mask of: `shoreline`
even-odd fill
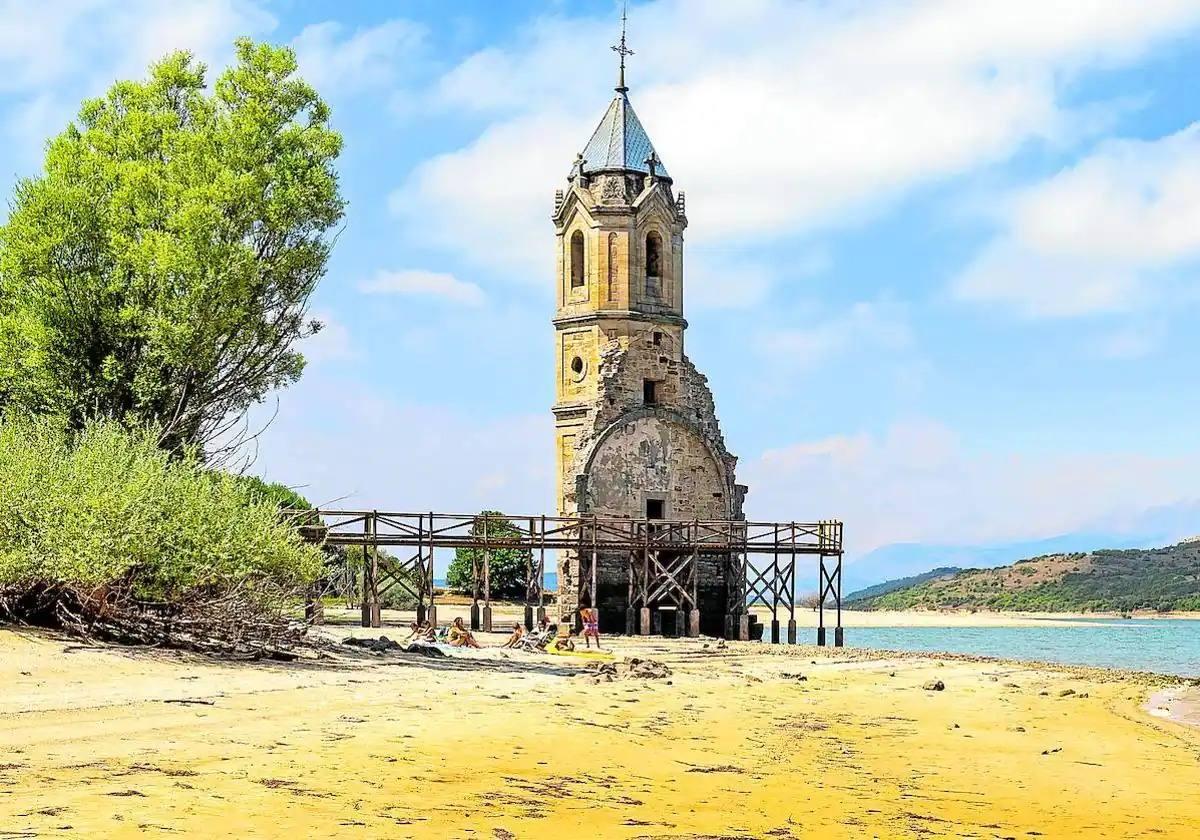
[[[402,637],[394,626],[371,630],[346,623],[327,624],[318,633],[335,643],[294,663],[230,662],[169,650],[90,644],[46,631],[0,629],[0,753],[0,824],[33,837],[69,829],[82,836],[137,836],[151,829],[189,836],[228,833],[242,836],[561,837],[586,821],[597,836],[633,839],[654,836],[789,837],[802,836],[1130,836],[1191,837],[1200,812],[1193,790],[1200,784],[1200,730],[1148,711],[1192,698],[1180,678],[1080,666],[1038,665],[973,656],[640,637],[604,640],[619,657],[652,660],[670,668],[663,679],[612,678],[588,669],[586,658],[515,653],[494,648],[502,633],[480,634],[485,650],[454,649],[446,658],[360,651],[340,643],[345,637]]]
[[[1153,693],[1144,705],[1143,710],[1152,717],[1165,720],[1184,726],[1200,728],[1200,681],[1193,681],[1188,684],[1168,687]]]
[[[1031,627],[1052,625],[1077,627],[1080,622],[1166,620],[1200,621],[1200,612],[1133,612],[1128,620],[1120,613],[1063,613],[967,610],[859,610],[842,608],[842,626],[846,628],[897,627]],[[494,626],[523,620],[524,604],[510,602],[492,601]],[[437,604],[440,624],[454,617],[469,618],[470,602],[464,599],[444,600],[438,599]],[[403,628],[416,618],[414,610],[384,610],[385,622]],[[808,608],[797,608],[795,615],[798,628],[815,629],[818,624],[818,611]],[[326,613],[342,621],[357,617],[358,611],[327,604]],[[766,623],[771,620],[771,609],[761,606],[748,608]],[[835,611],[827,608],[825,612],[825,627],[834,627]],[[787,610],[781,610],[778,617],[785,622],[788,618]]]
[[[1067,613],[965,610],[859,610],[842,608],[842,627],[1015,627],[1044,626],[1048,625],[1074,626],[1083,621],[1106,621],[1181,620],[1200,621],[1200,612],[1182,612],[1162,613],[1145,611],[1131,613],[1128,619],[1120,613]],[[816,627],[816,612],[807,610],[796,612],[799,626]],[[826,609],[826,626],[830,626],[830,610]],[[758,608],[764,614],[769,615],[769,610]]]

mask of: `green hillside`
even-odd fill
[[[858,605],[858,602],[869,601],[885,594],[901,589],[908,588],[932,579],[949,576],[964,570],[958,567],[940,567],[920,574],[890,580],[852,592],[843,598],[845,603]]]
[[[1164,611],[1200,611],[1200,542],[1191,541],[1168,547],[1144,550],[1102,550],[1089,553],[1052,554],[1019,561],[1009,566],[992,569],[966,569],[950,575],[934,577],[859,600],[856,606],[869,609],[956,608],[1057,612],[1126,611],[1149,609]]]

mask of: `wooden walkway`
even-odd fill
[[[628,556],[629,615],[627,631],[649,634],[651,607],[671,606],[681,622],[680,635],[699,634],[697,591],[699,557],[721,557],[729,590],[725,625],[727,638],[748,640],[753,629],[748,608],[759,603],[772,611],[771,641],[783,641],[781,615],[787,614],[786,641],[796,642],[795,622],[797,566],[802,557],[816,560],[819,619],[816,643],[826,645],[826,610],[831,613],[835,645],[841,646],[842,522],[754,522],[735,520],[640,520],[589,515],[570,517],[420,513],[324,509],[307,512],[299,530],[305,539],[316,544],[363,549],[362,626],[380,627],[380,594],[397,585],[416,601],[418,620],[437,621],[433,576],[435,549],[473,549],[471,617],[473,629],[492,630],[490,562],[493,551],[512,548],[526,552],[524,579],[525,624],[530,628],[544,613],[546,551],[573,552],[580,560],[579,598],[594,598],[598,557],[620,553]],[[376,547],[409,549],[394,559],[381,559]]]

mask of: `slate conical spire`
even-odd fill
[[[623,9],[621,39],[612,49],[620,56],[618,79],[615,96],[582,152],[583,172],[589,174],[611,170],[622,170],[650,174],[649,160],[653,158],[655,175],[669,179],[668,174],[628,99],[628,88],[625,81],[625,57],[634,53],[626,44],[626,16]]]

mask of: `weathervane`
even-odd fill
[[[623,2],[622,13],[622,23],[621,36],[619,44],[611,46],[611,49],[620,55],[619,83],[615,90],[621,93],[626,93],[628,89],[625,83],[625,60],[626,56],[634,54],[634,51],[626,46],[626,35],[627,3]]]

